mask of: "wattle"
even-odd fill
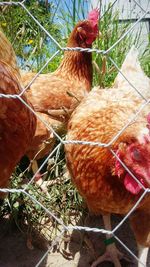
[[[136,195],[141,191],[142,187],[137,181],[136,183],[136,181],[130,174],[126,174],[125,178],[124,179],[124,185],[127,190],[128,191],[133,194]]]

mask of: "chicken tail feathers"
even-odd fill
[[[125,69],[130,66],[131,67],[137,69],[139,69],[139,66],[141,70],[139,59],[138,61],[138,59],[139,53],[137,49],[133,44],[131,48],[129,51],[126,56],[121,68],[122,73],[124,70]]]
[[[122,82],[125,82],[125,77],[132,83],[133,83],[133,79],[132,76],[135,77],[135,73],[136,73],[141,75],[141,76],[144,80],[146,76],[145,75],[142,69],[138,58],[139,54],[139,53],[136,47],[133,45],[127,54],[122,65],[120,71],[122,72],[119,72],[114,82],[114,86],[116,87],[120,87],[122,84]],[[127,83],[128,86],[128,81],[126,81]],[[134,72],[134,75],[131,75],[131,74],[133,74]]]

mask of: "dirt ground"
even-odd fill
[[[64,241],[58,250],[56,249],[48,253],[42,262],[40,263],[41,258],[44,256],[47,250],[39,249],[35,247],[32,249],[28,248],[25,236],[15,227],[10,226],[9,220],[0,220],[0,267],[60,267],[89,267],[94,258],[92,250],[87,246],[85,242],[82,242],[83,238],[83,234],[76,231],[73,231],[70,236],[67,248],[64,248]],[[135,241],[131,229],[126,221],[122,227],[117,233],[118,237],[136,254],[137,253]],[[104,250],[104,245],[103,241],[104,237],[102,234],[93,233],[89,233],[87,237],[91,240],[94,246],[94,249],[98,255],[102,254]],[[86,226],[95,227],[102,226],[102,222],[100,217],[96,217],[90,216],[88,220],[88,225]],[[135,263],[132,257],[129,256],[126,251],[123,250],[120,244],[117,244],[119,249],[131,258],[132,262],[130,263],[123,260],[121,262],[123,267],[137,267],[137,262]],[[106,262],[98,266],[105,267],[113,267],[113,263]],[[112,221],[113,221],[113,225],[117,225],[120,221],[120,217],[114,217]],[[150,254],[149,256],[147,267],[150,267]]]

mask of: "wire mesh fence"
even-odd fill
[[[0,94],[0,98],[14,99],[14,98],[19,100],[46,126],[47,130],[55,136],[57,140],[57,144],[49,154],[37,170],[32,177],[23,187],[11,188],[1,188],[0,192],[3,192],[13,194],[22,193],[22,195],[29,199],[33,206],[34,205],[39,206],[46,216],[46,217],[51,218],[60,226],[59,231],[55,236],[49,247],[44,255],[36,265],[36,267],[41,266],[42,263],[47,256],[47,255],[53,248],[63,237],[67,230],[69,232],[74,230],[98,233],[107,234],[112,234],[114,237],[137,262],[139,261],[138,257],[134,254],[132,250],[127,246],[125,242],[120,239],[117,234],[117,230],[121,228],[126,220],[127,220],[144,198],[144,197],[150,193],[150,188],[145,188],[120,159],[115,151],[111,147],[114,141],[118,139],[126,129],[139,115],[148,104],[149,104],[150,100],[145,97],[128,79],[122,72],[120,68],[112,58],[111,53],[116,46],[141,22],[150,11],[143,8],[142,4],[137,3],[137,1],[133,0],[133,2],[139,6],[142,12],[141,16],[127,29],[113,45],[106,50],[101,50],[94,48],[93,49],[87,48],[76,47],[74,48],[61,46],[59,42],[43,27],[39,20],[37,20],[27,8],[26,5],[26,0],[19,2],[12,2],[14,1],[6,2],[4,1],[0,2],[0,6],[9,6],[7,5],[16,6],[20,6],[28,15],[40,28],[51,40],[57,46],[57,50],[53,54],[34,76],[26,87],[22,89],[20,93],[15,95],[7,94]],[[48,64],[49,64],[59,55],[61,51],[83,51],[89,53],[99,54],[103,55],[107,55],[108,61],[110,61],[121,75],[138,94],[143,101],[137,112],[130,119],[122,129],[116,134],[112,140],[107,143],[94,142],[77,140],[66,140],[60,135],[56,132],[54,128],[41,117],[22,97],[23,95],[30,87],[42,72]],[[71,225],[65,222],[65,218],[64,220],[57,214],[61,213],[61,208],[58,213],[55,210],[47,208],[43,203],[42,199],[39,199],[37,195],[30,190],[30,186],[34,184],[35,179],[38,174],[49,161],[49,160],[53,159],[54,154],[59,154],[61,147],[68,144],[79,144],[83,145],[104,147],[110,150],[113,155],[122,165],[127,171],[140,185],[143,189],[143,192],[136,203],[127,215],[122,219],[120,221],[114,229],[110,231],[100,228]],[[47,201],[51,202],[53,200],[49,198],[49,194]],[[43,192],[48,195],[48,190]],[[40,189],[42,188],[42,184],[40,184]],[[35,192],[37,189],[35,184],[35,186]],[[102,15],[105,16],[105,13]]]

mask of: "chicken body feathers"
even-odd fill
[[[120,181],[111,173],[115,170],[110,166],[115,166],[115,159],[109,149],[97,146],[79,145],[68,145],[66,147],[68,165],[72,175],[73,180],[82,196],[86,199],[89,209],[98,214],[102,210],[109,212],[111,212],[123,214],[129,211],[131,207],[135,204],[138,198],[136,195],[132,197],[126,190],[121,180]],[[113,100],[114,94],[118,91],[109,89],[108,92],[102,90],[100,91],[91,92],[87,98],[83,102],[76,110],[68,126],[67,140],[79,140],[104,143],[106,144],[112,141],[113,139],[124,126],[129,122],[130,118],[134,115],[141,103],[124,98],[123,100],[119,99],[119,102]],[[118,144],[128,142],[132,142],[132,140],[141,136],[146,124],[142,116],[140,118],[129,126],[112,145],[111,147],[115,152],[118,148]],[[136,135],[140,132],[139,136]],[[107,95],[106,100],[105,95]]]
[[[27,150],[30,146],[35,132],[36,122],[36,118],[26,106],[19,99],[15,98],[10,98],[0,97],[0,187],[7,187],[8,182],[11,175],[16,165]],[[0,60],[0,94],[10,94],[12,95],[21,93],[21,88],[17,79],[14,75],[12,68],[5,63]],[[31,105],[24,94],[21,98],[29,105]],[[4,194],[0,194],[1,198]]]
[[[73,110],[79,103],[91,88],[92,78],[92,70],[91,55],[86,55],[85,53],[75,52],[65,52],[64,58],[61,64],[55,72],[46,74],[40,74],[32,84],[27,92],[28,96],[32,103],[36,111],[42,112],[51,115],[47,112],[50,110],[63,110],[63,108],[70,110]],[[36,73],[27,73],[22,70],[21,75],[22,81],[25,87],[34,77]],[[60,116],[55,116],[53,118],[64,122],[68,120],[67,112],[66,115]],[[70,92],[75,97],[69,95]]]
[[[78,140],[95,142],[99,142],[103,144],[107,144],[112,141],[111,148],[116,152],[120,144],[130,144],[134,141],[142,141],[143,134],[148,134],[148,130],[146,126],[146,116],[149,111],[149,106],[145,107],[136,120],[130,123],[131,118],[134,116],[144,102],[144,101],[124,79],[119,75],[115,80],[113,88],[106,89],[94,88],[82,102],[73,113],[70,121],[68,125],[68,129],[67,140]],[[115,213],[125,214],[131,209],[138,199],[139,196],[133,195],[127,191],[123,184],[123,181],[115,175],[115,158],[112,154],[109,148],[101,146],[66,144],[65,148],[66,152],[67,164],[73,180],[77,187],[80,193],[85,199],[90,210],[97,214],[102,212],[100,211]],[[128,78],[128,71],[129,73],[129,80],[132,83],[144,93],[146,97],[150,97],[150,86],[149,79],[146,77],[139,64],[137,70],[137,65],[128,60],[130,58],[128,54],[127,56],[121,70]],[[127,128],[115,139],[116,135],[120,132],[126,124],[129,124]],[[137,61],[137,53],[133,53],[133,57]],[[130,64],[130,68],[127,68],[128,64]],[[139,76],[141,80],[139,82]]]
[[[32,85],[30,89],[27,92],[29,98],[33,104],[34,106],[35,111],[43,112],[44,113],[48,114],[48,111],[53,109],[58,110],[63,108],[64,107],[67,109],[73,109],[77,106],[78,102],[75,98],[71,97],[67,92],[69,92],[76,95],[76,98],[80,100],[86,95],[86,89],[84,90],[83,86],[83,82],[71,80],[71,81],[66,78],[67,77],[57,76],[53,74],[41,74]],[[32,78],[34,77],[34,74],[32,73],[27,77],[25,73],[23,74],[22,72],[21,77],[22,75],[22,81],[24,85]],[[64,120],[61,116],[57,118],[55,119]]]

